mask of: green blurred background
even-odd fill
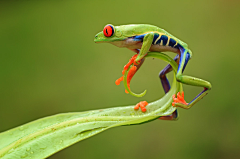
[[[212,91],[202,100],[189,110],[179,109],[180,118],[177,122],[157,120],[146,124],[114,128],[78,143],[50,157],[51,159],[80,158],[94,159],[98,158],[111,159],[134,158],[143,159],[147,158],[154,159],[162,158],[197,159],[217,159],[240,158],[240,109],[238,97],[240,76],[239,72],[240,46],[239,41],[240,29],[240,2],[236,0],[201,0],[197,1],[187,0],[155,1],[151,0],[145,1],[141,0],[135,1],[124,0],[118,1],[82,1],[60,0],[58,1],[0,1],[0,8],[0,132],[4,131],[39,118],[60,113],[82,111],[135,104],[141,100],[153,101],[164,95],[158,76],[159,71],[166,65],[163,61],[148,59],[133,79],[131,87],[134,92],[139,93],[146,89],[148,90],[147,95],[141,99],[125,94],[123,85],[117,86],[113,83],[121,76],[121,70],[133,53],[126,49],[121,49],[109,44],[95,44],[93,41],[95,34],[101,31],[105,25],[110,23],[115,25],[144,23],[156,25],[168,31],[188,44],[193,53],[193,57],[186,67],[185,74],[194,76],[210,81],[213,87]],[[188,102],[203,89],[185,85],[185,95]],[[169,53],[170,57],[174,57],[174,53]]]

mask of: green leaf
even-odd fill
[[[0,159],[25,158],[45,158],[77,142],[90,137],[110,128],[125,125],[139,124],[151,121],[160,117],[172,114],[176,109],[176,107],[172,107],[172,95],[177,93],[181,87],[181,84],[177,82],[174,77],[172,87],[168,93],[160,99],[151,103],[146,106],[147,110],[144,114],[141,110],[134,110],[134,106],[128,106],[97,110],[74,113],[65,113],[43,118],[26,124],[8,131],[0,133]],[[173,66],[174,73],[176,75],[177,65],[173,59],[162,53],[151,52],[145,57],[152,57],[162,59]]]

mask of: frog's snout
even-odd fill
[[[95,35],[94,41],[96,44],[98,36],[98,35]]]
[[[94,38],[94,42],[97,43],[103,42],[105,38],[105,35],[104,37],[103,32],[99,32],[101,33],[96,34]]]

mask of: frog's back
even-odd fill
[[[128,36],[135,36],[145,34],[149,32],[152,32],[157,33],[161,35],[165,35],[169,36],[173,39],[177,41],[179,44],[185,48],[188,48],[188,45],[184,42],[174,36],[166,31],[165,30],[153,25],[145,24],[132,24],[128,25],[123,25],[116,27],[122,30],[124,30],[124,34]]]
[[[188,45],[184,42],[174,36],[168,32],[163,29],[162,29],[158,27],[154,26],[152,27],[156,27],[157,28],[157,32],[162,33],[169,36],[173,39],[177,41],[178,43],[184,47],[188,47]],[[149,26],[153,26],[151,25],[150,25]]]

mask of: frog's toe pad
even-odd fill
[[[137,104],[136,105],[134,108],[136,110],[140,109],[138,108],[140,107],[142,111],[142,112],[146,112],[146,110],[145,106],[149,105],[148,104],[148,102],[144,101],[142,101]]]
[[[184,100],[184,92],[181,93],[181,96],[179,91],[177,94],[177,98],[175,95],[175,93],[172,97],[173,99],[172,106],[175,106],[176,103],[181,103],[187,105],[189,104]]]

